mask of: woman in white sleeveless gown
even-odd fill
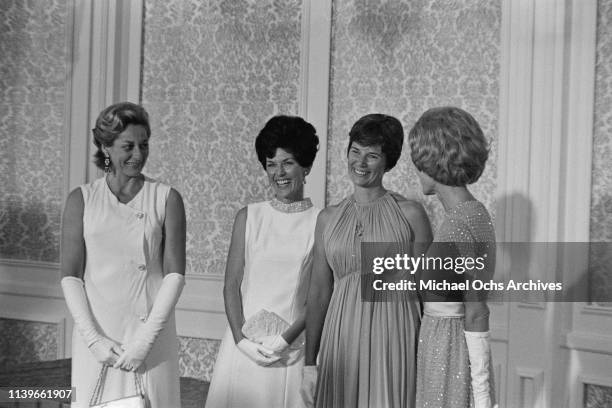
[[[235,219],[226,270],[224,295],[229,327],[221,343],[206,403],[207,408],[233,407],[268,408],[296,407],[300,405],[299,388],[302,378],[304,313],[311,266],[315,223],[319,211],[303,195],[305,180],[316,155],[318,140],[314,127],[299,117],[277,116],[269,120],[256,139],[256,148],[259,160],[266,171],[275,196],[272,200],[249,205],[239,211]],[[252,334],[263,328],[271,316],[284,323],[279,329],[264,336]]]
[[[62,286],[67,303],[75,322],[72,345],[72,382],[76,395],[72,407],[88,407],[103,366],[107,368],[101,402],[136,394],[135,382],[138,377],[151,408],[180,408],[177,341],[174,316],[174,307],[184,284],[185,250],[185,218],[181,196],[168,186],[144,176],[141,171],[147,159],[150,131],[147,113],[142,107],[129,103],[120,103],[107,108],[99,115],[94,132],[94,141],[98,147],[95,163],[106,170],[106,176],[72,191],[66,204],[62,236]]]

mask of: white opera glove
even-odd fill
[[[279,356],[275,356],[273,351],[265,347],[246,338],[244,338],[238,342],[237,346],[241,352],[247,356],[250,359],[259,365],[266,366],[271,364],[279,360],[281,358]]]
[[[279,334],[278,335],[268,336],[263,337],[259,339],[261,344],[266,348],[278,354],[282,352],[289,347],[289,343]]]
[[[315,403],[316,392],[316,388],[318,373],[316,365],[308,365],[303,367],[302,372],[303,373],[302,382],[300,388],[300,394],[303,403],[306,408],[313,408]]]
[[[185,284],[183,275],[176,273],[169,273],[163,279],[162,284],[158,292],[146,322],[138,328],[131,339],[124,346],[124,351],[114,365],[114,368],[118,368],[126,370],[136,371],[145,359],[150,351],[158,335],[162,330],[166,322],[172,314]]]
[[[491,408],[492,404],[490,390],[489,365],[490,347],[490,332],[472,332],[466,331],[464,332],[467,345],[470,365],[471,382],[474,401],[474,408]]]
[[[100,363],[111,365],[115,363],[118,357],[122,352],[120,344],[106,337],[99,333],[95,323],[90,309],[85,290],[83,280],[77,277],[71,276],[66,276],[61,281],[61,285],[68,308],[75,322],[76,327],[91,352]]]
[[[102,337],[99,341],[97,341],[88,348],[98,361],[106,365],[110,366],[114,365],[123,351],[120,344],[106,337]]]
[[[91,312],[85,291],[83,279],[72,276],[66,276],[61,281],[61,285],[68,308],[72,316],[76,326],[87,345],[89,347],[96,342],[101,340],[103,337],[98,331]]]

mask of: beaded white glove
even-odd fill
[[[490,392],[489,364],[490,348],[490,332],[470,332],[466,331],[464,332],[467,345],[470,364],[470,368],[472,391],[475,405],[474,408],[492,408],[492,404]]]
[[[316,393],[316,388],[318,373],[316,365],[309,365],[303,367],[302,371],[303,375],[300,390],[300,394],[303,403],[306,408],[314,408]]]
[[[267,348],[260,344],[254,342],[246,338],[244,338],[236,344],[239,350],[258,365],[265,366],[272,364],[280,359],[280,356],[275,356],[273,351]]]
[[[166,322],[173,312],[184,285],[184,276],[177,273],[169,273],[164,278],[161,286],[156,296],[153,306],[145,323],[140,326],[130,341],[124,345],[124,351],[116,362],[113,367],[128,370],[136,371],[140,366],[150,351],[159,333],[163,329]]]
[[[279,334],[278,335],[268,336],[263,337],[259,339],[261,344],[266,348],[273,351],[273,352],[278,354],[282,352],[289,347],[289,343],[287,343],[285,339]]]

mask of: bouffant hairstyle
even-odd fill
[[[300,117],[293,116],[279,115],[271,118],[265,125],[256,138],[255,143],[255,147],[258,159],[265,170],[266,168],[266,158],[273,158],[276,154],[277,148],[281,148],[292,154],[301,167],[311,167],[313,163],[318,149],[319,142],[315,127]]]
[[[128,102],[121,102],[109,106],[100,113],[92,130],[93,134],[93,140],[97,150],[94,155],[94,163],[99,169],[104,169],[104,164],[105,156],[102,147],[108,147],[112,146],[115,140],[130,124],[135,125],[143,125],[149,138],[151,133],[148,114],[142,106]]]
[[[383,153],[386,159],[386,171],[392,169],[396,164],[401,154],[403,144],[404,134],[403,128],[399,120],[392,116],[381,114],[369,114],[362,117],[354,123],[349,133],[349,144],[347,150],[347,155],[354,141],[363,146],[371,146],[380,145]]]
[[[476,182],[484,170],[489,152],[489,146],[477,121],[468,112],[456,107],[436,107],[428,110],[421,116],[410,131],[408,139],[411,150],[411,157],[417,169],[425,173],[439,183],[451,186],[464,186]]]

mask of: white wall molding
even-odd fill
[[[531,242],[588,241],[588,197],[590,193],[590,148],[584,146],[584,135],[592,135],[592,124],[585,120],[590,111],[581,106],[592,91],[592,79],[589,83],[589,64],[594,64],[594,53],[580,50],[581,46],[594,47],[594,40],[589,33],[596,25],[585,16],[585,7],[580,0],[543,1],[521,0],[503,0],[502,5],[500,108],[500,131],[498,173],[498,215],[496,223],[499,240],[506,242]],[[510,303],[508,317],[508,372],[530,374],[520,368],[528,366],[542,371],[532,403],[534,407],[563,405],[563,396],[571,377],[565,373],[572,357],[562,342],[572,323],[572,305],[563,303]],[[574,272],[579,265],[574,265],[562,254],[552,254],[548,259],[530,264],[526,278],[558,281]],[[505,401],[500,401],[500,405],[519,406],[524,403],[526,379],[509,376]],[[593,56],[592,61],[582,61]],[[503,258],[502,265],[509,263]]]
[[[326,198],[327,137],[328,129],[329,89],[329,80],[331,49],[331,32],[332,2],[313,0],[304,0],[302,4],[301,59],[301,83],[299,109],[299,115],[303,117],[316,128],[319,139],[319,150],[305,187],[305,194],[312,199],[314,205],[324,209]]]
[[[544,374],[543,370],[523,367],[517,367],[515,371],[518,385],[519,384],[517,397],[519,404],[516,406],[527,407],[544,407],[549,405],[545,403],[544,397],[545,393],[543,389],[544,379]]]
[[[612,355],[612,335],[589,332],[582,332],[572,331],[566,335],[565,345],[570,349],[575,350]]]
[[[92,162],[93,147],[91,129],[97,116],[102,109],[113,103],[126,100],[134,102],[139,102],[141,80],[140,73],[142,50],[143,0],[79,0],[73,2],[72,17],[72,25],[69,30],[72,47],[68,84],[70,99],[67,107],[68,127],[66,142],[66,193],[79,185],[97,178],[101,174]]]
[[[0,293],[8,295],[19,295],[44,298],[47,299],[64,299],[60,287],[60,269],[58,264],[41,262],[8,260],[0,260]],[[5,316],[1,312],[0,317]]]
[[[585,406],[585,388],[587,385],[591,385],[607,387],[612,387],[612,377],[603,377],[590,375],[580,374],[578,377],[577,381],[574,385],[572,394],[572,398],[570,401],[570,406],[574,407]]]

